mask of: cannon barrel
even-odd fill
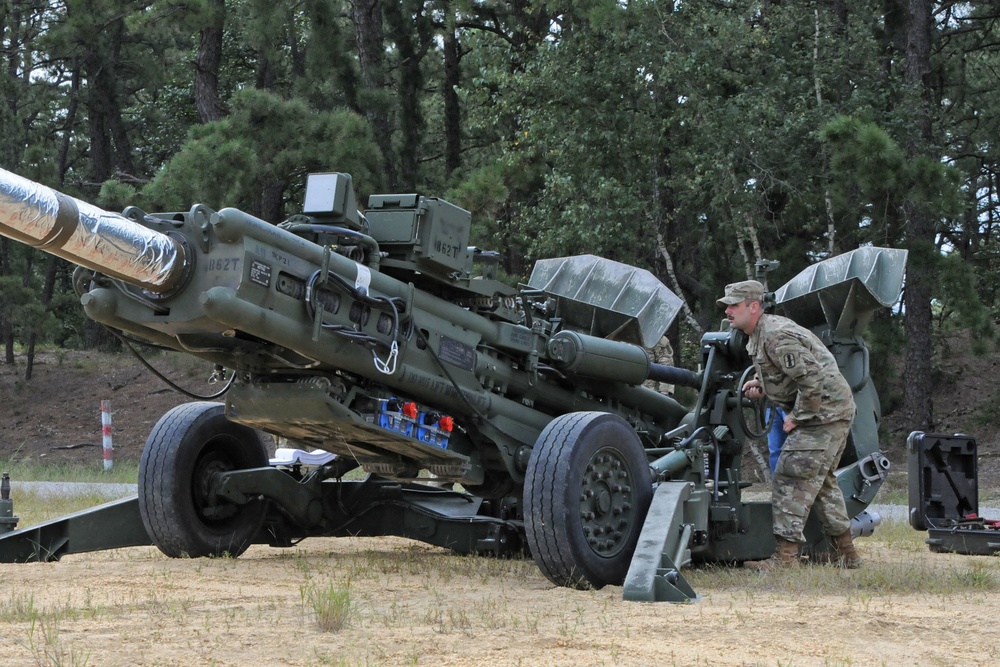
[[[600,338],[573,331],[560,331],[551,337],[547,343],[547,352],[553,365],[564,373],[631,384],[640,384],[647,380],[659,381],[697,389],[701,387],[703,378],[701,374],[689,370],[651,362],[648,354],[642,347],[628,343]]]
[[[7,171],[0,169],[0,234],[80,265],[120,279],[155,293],[168,292],[183,282],[191,260],[182,244],[169,236],[147,228],[123,216],[108,212]]]
[[[656,363],[651,363],[649,366],[648,379],[655,381],[698,389],[702,386],[703,379],[703,375],[690,370]]]

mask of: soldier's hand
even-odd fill
[[[756,379],[747,381],[742,388],[743,395],[751,399],[760,399],[764,394],[760,381]]]
[[[785,433],[789,433],[797,427],[797,423],[793,421],[790,417],[786,415],[784,419],[783,426],[783,430]]]

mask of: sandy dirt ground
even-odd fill
[[[447,551],[396,538],[312,538],[289,550],[255,546],[238,559],[168,559],[151,546],[69,556],[57,563],[0,565],[0,661],[5,666],[72,665],[115,666],[266,665],[453,665],[457,666],[722,665],[814,666],[994,665],[1000,641],[993,630],[1000,606],[1000,558],[930,553],[915,530],[890,527],[888,539],[866,538],[861,544],[867,567],[852,572],[824,565],[763,574],[739,568],[695,568],[684,572],[702,599],[691,604],[623,602],[621,587],[582,591],[553,587],[531,562],[456,556]],[[309,595],[332,588],[349,593],[350,610],[342,630],[322,630]]]

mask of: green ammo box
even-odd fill
[[[423,271],[436,274],[468,271],[470,263],[468,246],[471,222],[471,213],[441,199],[422,197],[416,194],[398,195],[372,195],[369,199],[369,207],[365,214],[370,226],[369,233],[379,244],[381,250],[386,253],[390,262],[411,262]]]

